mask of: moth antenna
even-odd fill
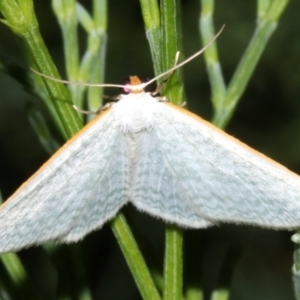
[[[219,31],[213,38],[209,43],[200,50],[182,62],[177,65],[178,60],[180,52],[176,53],[174,66],[168,70],[153,78],[147,82],[132,86],[128,85],[110,84],[90,83],[86,83],[66,80],[62,79],[58,79],[40,72],[32,68],[30,68],[33,72],[44,78],[60,83],[67,84],[71,84],[80,86],[93,87],[103,87],[128,89],[129,88],[132,90],[136,90],[143,89],[150,84],[160,78],[167,75],[167,79],[170,77],[175,70],[181,67],[201,54],[216,40],[223,30],[225,26],[224,24]],[[156,91],[153,93],[157,93],[157,89]]]
[[[179,52],[176,53],[175,61],[175,65],[173,67],[148,81],[149,82],[144,83],[144,86],[146,86],[150,84],[160,78],[171,73],[172,75],[172,72],[186,64],[204,52],[219,36],[222,32],[225,26],[224,24],[219,31],[207,45],[206,45],[200,50],[182,62],[177,65],[176,63],[176,59],[178,60],[177,56]]]
[[[166,78],[161,82],[151,94],[152,96],[156,96],[162,89],[165,84],[169,79],[172,75],[174,71],[175,70],[173,70],[168,73]],[[177,51],[175,57],[173,69],[177,65],[180,53],[180,51]],[[147,83],[146,84],[147,86]]]
[[[125,88],[125,85],[111,84],[90,83],[79,82],[66,80],[53,77],[40,72],[32,68],[30,68],[31,71],[44,78],[60,83],[67,84],[71,84],[80,86],[93,87],[106,87],[121,88]]]

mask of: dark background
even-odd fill
[[[300,32],[299,21],[300,1],[291,0],[258,65],[227,129],[229,133],[298,173],[300,172],[300,88],[299,84],[300,64]],[[291,232],[266,230],[245,226],[223,226],[202,230],[187,230],[185,234],[185,284],[192,283],[204,286],[206,294],[219,282],[231,285],[231,299],[250,300],[270,299],[274,300],[293,299],[291,276],[293,245],[290,240]],[[40,247],[23,251],[20,255],[30,275],[30,282],[23,285],[31,285],[42,299],[56,299],[56,294],[66,290],[67,294],[73,293],[84,284],[83,279],[75,276],[82,266],[86,271],[88,284],[95,299],[141,299],[123,257],[108,225],[102,229],[91,234],[80,244],[71,246],[58,246],[50,255]],[[0,76],[0,186],[4,200],[48,158],[29,124],[26,109],[29,102],[40,106],[55,135],[62,140],[38,98],[25,91],[21,84],[1,71]],[[153,75],[152,65],[138,0],[119,1],[109,0],[107,59],[106,64],[106,83],[119,83],[129,75],[137,75],[150,79]],[[256,1],[220,0],[216,2],[215,24],[216,30],[226,23],[226,27],[218,41],[219,53],[226,81],[229,81],[255,29]],[[164,238],[164,225],[161,221],[137,212],[130,206],[125,208],[125,213],[149,265],[157,272],[162,270]],[[183,68],[188,108],[209,120],[212,114],[210,99],[210,88],[202,57]],[[63,54],[60,30],[52,11],[50,1],[35,1],[36,12],[42,34],[53,58],[63,75]],[[183,50],[186,57],[201,48],[198,26],[200,8],[199,1],[182,1]],[[0,23],[0,52],[2,63],[25,67],[20,40],[4,25]],[[85,38],[80,30],[81,44],[85,48]],[[88,9],[91,2],[81,0]],[[234,265],[232,276],[230,268]]]

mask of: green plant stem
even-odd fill
[[[167,225],[166,228],[165,253],[164,264],[164,300],[178,299],[182,299],[182,283],[183,279],[182,268],[182,241],[183,239],[182,230],[175,226]],[[179,25],[179,19],[180,11],[179,2],[175,0],[160,0],[161,20],[161,35],[162,65],[163,71],[173,67],[176,54],[179,48],[180,40],[181,37]],[[182,79],[180,75],[180,71],[176,70],[168,80],[163,91],[165,96],[172,102],[176,104],[182,103],[183,99],[183,88]]]
[[[55,13],[60,25],[63,35],[64,48],[67,74],[70,81],[85,82],[102,83],[104,76],[104,67],[106,43],[107,11],[107,5],[106,0],[93,1],[93,16],[81,5],[73,0],[52,0],[52,5]],[[87,102],[88,110],[95,111],[102,105],[102,93],[103,89],[99,87],[95,88],[89,88],[77,85],[67,85],[72,95],[73,103],[80,108],[83,108],[83,104],[85,92],[87,89]],[[78,24],[82,26],[87,34],[87,48],[80,63],[79,62],[77,31]],[[94,117],[94,115],[90,115],[88,119]]]
[[[76,3],[75,0],[52,0],[52,7],[60,26],[62,33],[64,45],[64,54],[66,65],[66,70],[69,80],[74,81],[78,80],[79,58],[78,42],[77,33]]]
[[[179,49],[179,41],[181,37],[180,33],[179,22],[178,17],[180,13],[180,7],[177,0],[160,0],[161,20],[161,32],[162,44],[161,48],[162,56],[162,66],[163,72],[174,66],[175,58],[176,54]],[[180,105],[183,101],[183,88],[182,79],[180,75],[182,70],[176,70],[168,80],[165,84],[163,91],[164,94],[172,103]]]
[[[141,294],[144,300],[145,299],[157,300],[161,299],[157,290],[154,282],[147,267],[142,255],[141,254],[137,244],[123,215],[119,214],[115,219],[110,222],[112,229],[122,251],[136,283]]]
[[[260,20],[264,18],[267,13],[270,6],[270,3],[274,0],[257,0],[257,14],[258,20]]]
[[[6,20],[2,22],[6,24],[22,39],[31,62],[38,70],[52,77],[59,78],[59,75],[55,66],[49,54],[38,28],[38,23],[35,16],[33,8],[33,4],[31,0],[26,0],[19,2],[11,0],[0,0],[0,9]],[[43,80],[46,88],[52,101],[48,106],[58,125],[63,130],[63,134],[68,137],[73,136],[81,127],[81,123],[77,113],[76,113],[72,107],[72,102],[66,89],[62,84],[48,80]],[[50,106],[55,107],[56,115],[53,111]]]
[[[82,125],[77,113],[74,110],[72,106],[72,102],[68,93],[66,89],[62,84],[49,80],[44,80],[44,83],[47,89],[51,99],[68,138],[72,136],[77,132],[78,132]],[[24,43],[29,51],[37,68],[44,73],[55,78],[60,78],[56,68],[51,59],[43,40],[42,39],[39,32],[35,30],[31,30],[22,36]]]
[[[294,262],[292,269],[293,282],[294,288],[294,293],[296,300],[300,300],[300,231],[298,230],[292,237],[292,241],[294,242],[295,246],[293,258]]]
[[[214,107],[214,112],[213,123],[219,127],[224,129],[228,123],[233,114],[237,104],[242,95],[270,37],[276,28],[278,21],[284,10],[289,0],[276,0],[272,1],[258,0],[257,22],[257,26],[253,36],[241,60],[227,89],[226,89],[215,45],[208,48],[204,55],[212,88],[212,100]],[[203,43],[206,44],[214,35],[213,19],[212,19],[214,7],[214,0],[201,0],[202,5],[202,9],[200,21],[200,27]]]
[[[264,11],[262,12],[258,11],[257,26],[253,36],[238,66],[228,87],[226,95],[222,103],[219,103],[218,107],[215,107],[215,113],[213,119],[214,124],[221,128],[225,128],[233,114],[237,104],[242,95],[265,48],[272,34],[275,30],[278,24],[278,21],[289,1],[287,0],[275,0],[270,3],[268,10],[264,4],[257,7]]]
[[[15,285],[16,286],[20,286],[24,281],[28,279],[28,277],[27,273],[22,264],[22,263],[16,253],[7,253],[6,254],[2,254],[0,257],[3,264],[9,273],[11,278]]]
[[[91,65],[92,70],[90,78],[91,82],[103,83],[104,79],[105,61],[106,54],[107,36],[107,0],[93,0],[93,10],[94,30],[89,33],[88,49],[86,50],[91,52],[94,58],[95,64]],[[89,110],[94,111],[98,109],[103,105],[102,97],[103,93],[103,88],[88,88],[88,94],[87,101]],[[97,43],[94,42],[97,38]],[[97,47],[93,46],[97,44]]]
[[[63,41],[63,45],[66,71],[68,80],[73,81],[78,81],[79,65],[79,52],[78,48],[77,27],[76,8],[76,4],[75,0],[52,0],[52,7],[60,26],[62,33]],[[81,86],[73,85],[68,85],[67,87],[70,91],[73,103],[79,107],[80,107],[80,101],[82,98],[83,90],[84,90]]]
[[[161,29],[159,8],[157,0],[140,0],[140,3],[146,31],[146,36],[148,40],[152,57],[154,67],[154,71],[156,76],[162,73],[163,69],[162,69],[161,46],[161,34],[160,29]]]
[[[22,263],[17,254],[13,253],[8,253],[4,254],[1,254],[0,259],[1,263],[6,271],[10,275],[10,279],[11,285],[7,284],[2,287],[3,282],[1,282],[1,296],[5,295],[6,296],[0,299],[13,299],[8,295],[14,295],[15,291],[14,290],[22,287],[25,283],[29,283],[30,279]],[[39,295],[36,294],[36,291],[33,286],[29,286],[26,290],[26,296],[32,299],[41,299]]]
[[[166,232],[166,241],[164,267],[164,293],[163,300],[182,300],[182,275],[183,271],[182,252],[183,234],[181,229],[179,227],[172,225],[167,225]]]
[[[221,105],[226,94],[226,88],[218,55],[216,44],[215,41],[204,53],[206,64],[208,74],[211,85],[212,97],[212,103],[215,111],[221,106]],[[202,0],[201,2],[202,6],[200,16],[199,27],[202,37],[203,45],[207,45],[213,38],[215,33],[213,22],[214,4],[214,0]]]
[[[229,85],[227,93],[221,108],[217,109],[213,118],[213,123],[219,127],[225,128],[232,116],[235,110],[237,104],[246,87],[261,56],[270,37],[274,31],[276,27],[276,22],[262,22],[257,28],[252,39],[241,60],[239,64]]]

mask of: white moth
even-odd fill
[[[300,178],[282,166],[245,145],[199,117],[178,106],[163,102],[143,90],[144,84],[130,85],[131,93],[119,96],[120,100],[104,111],[69,141],[54,155],[0,207],[0,253],[13,251],[50,240],[65,242],[77,241],[115,216],[126,203],[130,202],[139,210],[186,228],[202,228],[223,223],[249,224],[271,228],[283,228],[290,229],[300,227]],[[180,67],[182,63],[171,69]]]

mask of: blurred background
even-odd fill
[[[204,287],[204,299],[208,299],[210,291],[219,284],[230,287],[230,299],[241,300],[259,299],[285,300],[294,299],[291,273],[293,245],[290,239],[292,232],[268,230],[245,226],[224,225],[203,230],[185,230],[185,283]],[[299,82],[300,66],[299,1],[291,0],[257,67],[229,125],[227,131],[250,146],[288,167],[296,173],[300,173],[300,86]],[[48,246],[51,251],[51,255],[41,247],[21,251],[20,256],[30,278],[12,299],[23,299],[27,289],[33,289],[37,299],[57,299],[57,294],[65,294],[71,299],[79,299],[75,292],[87,284],[94,299],[140,299],[139,293],[109,226],[108,225],[89,235],[80,244],[69,246]],[[29,102],[37,105],[47,119],[53,134],[62,144],[63,141],[41,101],[26,90],[18,80],[0,71],[0,188],[4,199],[8,198],[22,182],[37,170],[40,165],[48,159],[48,155],[41,146],[28,120],[27,109]],[[108,4],[108,37],[105,83],[119,83],[130,75],[137,75],[143,78],[153,78],[151,57],[144,29],[140,6],[137,0],[118,1],[110,0]],[[256,1],[218,0],[215,9],[215,30],[226,24],[226,28],[218,39],[218,48],[225,79],[229,81],[255,29],[256,15]],[[157,275],[162,271],[164,247],[164,222],[140,213],[129,205],[124,211],[148,263]],[[187,107],[205,119],[210,120],[212,113],[209,84],[202,56],[183,68]],[[61,32],[51,8],[51,1],[34,1],[36,13],[44,40],[63,78],[65,74]],[[200,10],[200,1],[182,1],[182,50],[186,58],[202,47],[198,26]],[[0,23],[0,63],[25,68],[24,57],[19,39],[4,25]],[[79,31],[80,42],[84,49],[86,41],[83,32]],[[82,0],[79,2],[89,9],[92,1]],[[0,282],[6,282],[5,274],[1,274]]]

